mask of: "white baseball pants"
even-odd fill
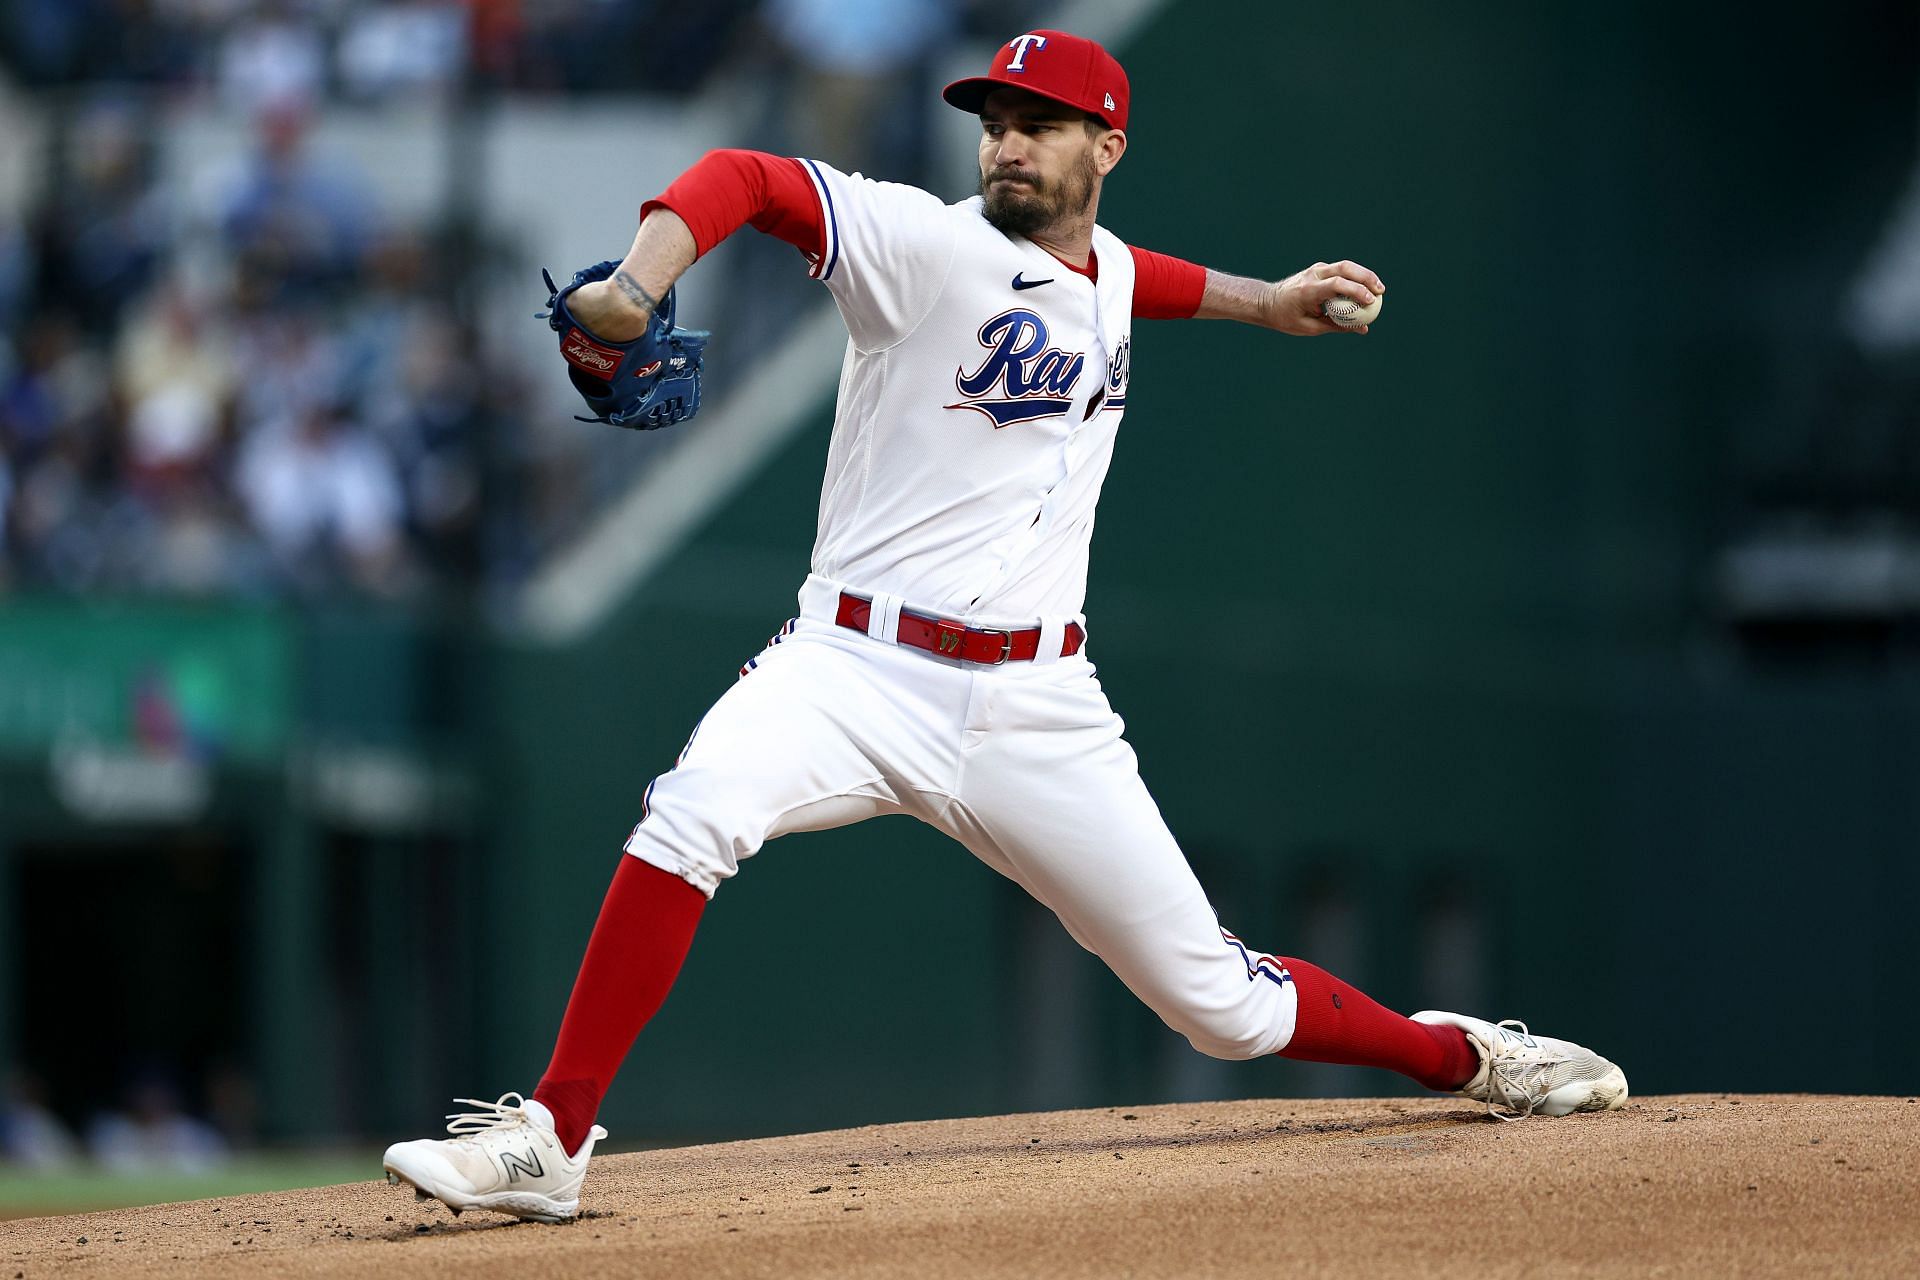
[[[1278,1052],[1293,1036],[1296,1002],[1293,982],[1278,961],[1246,947],[1223,929],[1140,777],[1132,750],[1087,658],[1058,656],[1064,619],[1046,622],[1039,660],[988,667],[945,658],[891,642],[900,603],[876,596],[871,636],[841,627],[832,620],[842,586],[815,575],[801,591],[802,613],[759,654],[699,723],[675,767],[652,782],[625,851],[690,882],[710,895],[769,839],[792,832],[832,828],[883,814],[908,813],[951,836],[1054,912],[1078,943],[1104,960],[1131,991],[1205,1055],[1240,1060]]]

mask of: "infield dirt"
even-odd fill
[[[459,1218],[384,1181],[3,1223],[0,1279],[58,1276],[569,1277],[852,1277],[1461,1275],[1920,1276],[1920,1103],[1905,1097],[1679,1096],[1638,1100],[1619,1113],[1502,1124],[1455,1100],[1279,1100],[1114,1109],[904,1124],[602,1157],[588,1175],[579,1222],[546,1227],[473,1212]]]

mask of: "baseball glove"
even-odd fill
[[[674,327],[675,293],[671,287],[652,315],[647,332],[625,343],[605,342],[575,320],[567,307],[567,297],[584,284],[609,279],[620,263],[604,261],[575,273],[567,287],[557,288],[549,272],[541,272],[550,293],[547,312],[539,313],[560,336],[560,351],[568,366],[569,378],[595,416],[578,419],[646,431],[689,420],[699,409],[703,350],[710,333]]]

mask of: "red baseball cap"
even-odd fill
[[[1097,117],[1114,129],[1126,129],[1130,94],[1128,78],[1118,61],[1095,41],[1056,30],[1036,30],[1017,37],[998,49],[988,75],[957,80],[943,90],[944,101],[971,114],[980,112],[989,93],[1002,86],[1015,86]]]

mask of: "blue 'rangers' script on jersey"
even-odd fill
[[[1048,345],[1049,331],[1043,319],[1031,309],[1019,308],[997,315],[980,328],[979,340],[989,353],[975,372],[956,375],[956,388],[968,399],[950,408],[973,408],[987,414],[997,427],[1065,413],[1071,403],[1070,394],[1085,365],[1085,353],[1068,353]],[[990,394],[998,387],[1004,398],[994,399]]]
[[[986,626],[1081,618],[1094,513],[1126,398],[1133,283],[1133,258],[1121,240],[1096,226],[1097,285],[1024,238],[1010,238],[984,220],[980,197],[949,205],[919,188],[845,175],[819,162],[806,161],[828,235],[812,273],[829,286],[850,332],[821,501],[813,572],[851,587],[899,596],[911,606]]]

